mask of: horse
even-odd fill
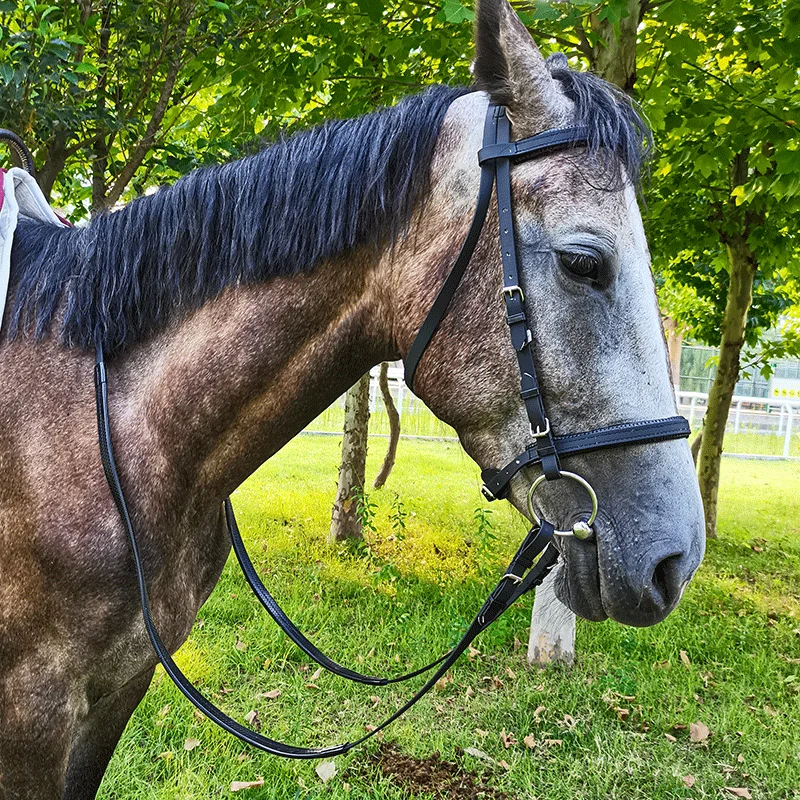
[[[563,56],[545,59],[506,0],[479,0],[473,87],[436,87],[360,118],[324,124],[283,140],[239,161],[199,170],[118,210],[96,216],[86,228],[62,229],[22,220],[15,239],[9,302],[0,336],[0,468],[0,795],[5,800],[93,798],[125,724],[148,688],[156,662],[142,623],[130,551],[99,462],[93,390],[94,347],[105,349],[114,445],[149,584],[153,615],[171,652],[187,638],[198,610],[214,588],[229,552],[222,500],[375,364],[405,357],[470,225],[479,179],[476,157],[489,102],[506,105],[517,138],[568,124],[587,126],[589,145],[513,166],[514,210],[524,292],[543,397],[553,425],[563,433],[675,414],[675,402],[636,189],[646,145],[646,129],[629,100],[596,77],[569,69]],[[692,459],[686,441],[665,441],[568,456],[564,462],[594,485],[600,504],[593,539],[559,541],[558,597],[581,617],[640,626],[656,624],[674,609],[703,556],[703,516]],[[455,428],[466,452],[483,468],[500,467],[519,452],[531,434],[505,320],[497,226],[486,225],[457,294],[417,368],[414,389],[437,416]],[[555,480],[538,495],[540,512],[560,525],[571,525],[587,502],[578,485]],[[524,515],[535,468],[516,474],[507,499]]]

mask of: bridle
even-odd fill
[[[533,520],[537,519],[532,506],[533,496],[542,482],[567,477],[577,482],[587,490],[592,502],[590,520],[577,522],[571,531],[556,531],[556,535],[588,538],[597,512],[597,497],[591,485],[581,477],[561,469],[559,457],[627,444],[637,444],[689,437],[689,423],[681,416],[620,424],[575,434],[555,436],[545,410],[533,356],[534,341],[528,323],[515,237],[510,174],[511,162],[527,160],[588,144],[588,131],[581,127],[548,130],[522,140],[510,141],[510,121],[505,107],[490,104],[485,121],[483,146],[477,155],[482,172],[477,205],[470,229],[454,264],[409,350],[405,363],[406,384],[411,388],[419,362],[447,311],[469,263],[480,236],[487,215],[493,186],[496,182],[503,277],[502,293],[506,309],[506,318],[521,377],[520,396],[524,404],[530,426],[530,442],[523,451],[503,468],[482,470],[482,493],[488,501],[506,497],[512,479],[522,468],[540,464],[543,473],[531,486],[528,495],[528,506]]]
[[[357,741],[324,748],[299,747],[276,741],[246,728],[207,700],[180,671],[157,631],[150,612],[147,588],[137,541],[115,462],[111,438],[106,367],[102,346],[97,347],[95,379],[100,452],[106,478],[124,526],[134,560],[145,628],[160,662],[182,693],[213,722],[248,744],[274,755],[303,759],[330,757],[342,754],[380,732],[423,697],[450,668],[480,632],[485,629],[525,593],[541,584],[558,559],[558,552],[551,544],[555,535],[588,538],[597,508],[597,498],[590,484],[579,475],[561,470],[560,457],[625,444],[655,442],[689,436],[689,425],[683,417],[625,423],[583,433],[555,437],[546,414],[536,374],[515,243],[510,174],[511,162],[538,157],[588,144],[587,131],[582,128],[553,129],[516,142],[510,141],[510,124],[505,107],[490,105],[487,114],[482,148],[479,153],[481,180],[476,211],[467,237],[406,358],[406,383],[411,386],[419,361],[443,319],[475,249],[486,219],[493,186],[496,182],[504,279],[503,293],[511,339],[521,370],[521,395],[531,425],[531,442],[518,457],[501,469],[483,471],[483,493],[488,501],[506,496],[510,481],[523,467],[540,464],[544,474],[533,483],[527,495],[531,518],[535,521],[494,590],[484,604],[457,645],[439,659],[407,675],[391,678],[368,676],[343,667],[318,650],[288,618],[260,580],[240,536],[230,499],[225,500],[225,515],[234,550],[246,578],[259,601],[297,646],[324,668],[344,678],[369,685],[388,685],[436,670],[417,693],[396,712]],[[571,478],[586,488],[593,502],[590,518],[575,525],[572,531],[555,531],[553,524],[537,517],[533,509],[533,495],[544,480]]]

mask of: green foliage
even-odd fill
[[[468,81],[472,11],[451,0],[442,6],[398,0],[388,3],[365,0],[337,4],[307,0],[191,0],[48,0],[4,0],[0,5],[0,125],[17,130],[32,144],[47,192],[59,174],[53,199],[78,219],[92,206],[99,208],[144,192],[148,187],[171,181],[195,167],[245,154],[258,136],[276,134],[285,127],[314,124],[328,118],[358,115],[433,82]]]
[[[800,209],[800,158],[796,121],[799,90],[800,47],[796,38],[786,37],[787,5],[781,2],[756,3],[727,0],[708,0],[693,4],[694,19],[679,18],[676,0],[658,9],[642,33],[640,44],[643,57],[639,72],[640,97],[655,127],[659,149],[652,189],[648,196],[649,237],[656,267],[662,272],[666,286],[677,287],[696,302],[667,306],[695,338],[717,345],[730,268],[726,247],[741,236],[755,255],[758,264],[746,334],[747,344],[754,348],[787,308],[798,301],[796,279],[800,272],[800,239],[796,222]]]

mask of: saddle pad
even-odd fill
[[[20,215],[36,220],[68,228],[69,224],[54,212],[47,202],[34,178],[23,169],[15,167],[8,170],[0,169],[0,327],[2,327],[3,316],[6,302],[10,275],[10,263],[13,238]]]

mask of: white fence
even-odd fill
[[[744,457],[800,459],[800,400],[775,400],[734,395],[729,415],[724,447],[726,454]],[[412,438],[457,439],[455,431],[437,419],[404,383],[402,366],[389,368],[389,387],[400,415],[401,435]],[[679,410],[689,421],[693,431],[699,431],[707,407],[708,393],[678,390],[676,396]],[[378,383],[378,367],[372,370],[370,389],[370,436],[388,436],[389,425]],[[305,430],[309,433],[340,435],[343,427],[344,396],[321,415]]]
[[[729,413],[724,448],[725,454],[765,458],[800,458],[800,400],[791,400],[734,396]],[[680,391],[676,393],[680,413],[687,417],[693,430],[699,430],[707,407],[708,393]]]

